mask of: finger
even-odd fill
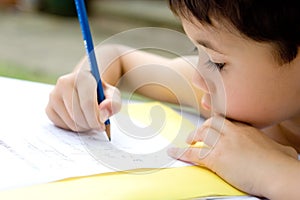
[[[284,145],[277,142],[273,140],[265,135],[261,135],[264,137],[269,140],[280,149],[281,149],[282,152],[291,157],[294,158],[298,159],[298,154],[296,150],[297,149],[292,148],[294,147]]]
[[[105,128],[103,124],[101,124],[98,118],[98,110],[97,106],[96,90],[94,90],[93,94],[89,94],[91,93],[86,89],[86,90],[81,89],[79,85],[76,92],[75,90],[74,94],[74,105],[77,105],[74,110],[76,118],[78,117],[78,120],[75,121],[81,122],[80,121],[84,122],[86,127],[88,127],[88,129],[97,129],[102,131],[106,129]]]
[[[83,111],[83,114],[90,128],[93,129],[104,130],[105,128],[104,124],[102,123],[101,122],[98,115],[98,107],[96,94],[92,95],[95,98],[92,98],[89,96],[84,95],[80,94],[80,105]],[[96,93],[96,90],[95,91]]]
[[[206,127],[202,127],[195,132],[190,135],[187,140],[187,141],[189,144],[194,145],[198,142],[203,142],[204,144],[205,145],[209,147],[214,147],[220,139],[221,135],[219,132],[212,128],[208,127],[204,126]]]
[[[173,157],[173,158],[187,162],[193,163],[199,165],[205,165],[205,161],[204,159],[209,155],[212,150],[211,148],[189,148],[185,149],[179,148],[169,148],[168,151],[169,156]]]
[[[94,78],[90,72],[83,71],[80,73],[78,73],[77,77],[76,86],[76,90],[77,96],[82,113],[81,117],[82,116],[83,116],[90,129],[97,129],[102,131],[105,130],[105,126],[100,121],[98,117],[98,107],[96,89],[96,82]]]
[[[114,87],[107,84],[104,84],[106,99],[100,103],[99,108],[100,112],[99,117],[101,122],[103,123],[111,116],[116,113],[120,111],[122,103],[121,100],[121,95],[118,89]]]
[[[68,127],[70,129],[74,131],[85,131],[90,129],[85,119],[78,101],[78,96],[75,89],[76,88],[74,84],[77,77],[79,73],[71,73],[73,74],[68,74],[60,77],[57,81],[56,88],[51,92],[49,102],[53,105],[51,105],[54,110],[57,114]]]
[[[120,111],[122,103],[120,91],[117,88],[110,85],[104,82],[103,85],[105,89],[105,93],[106,99],[110,99],[111,100],[110,105],[111,105],[109,113],[112,115]]]
[[[86,130],[89,130],[93,128],[93,127],[90,126],[87,119],[86,119],[80,103],[79,96],[77,92],[78,91],[74,89],[72,95],[72,97],[68,95],[68,96],[64,98],[65,105],[66,104],[70,106],[67,106],[67,109],[72,118],[77,126],[81,127]],[[69,103],[72,102],[71,104]]]
[[[69,129],[69,128],[60,117],[54,110],[49,107],[51,106],[47,106],[46,111],[46,113],[49,119],[58,127],[65,129]]]
[[[227,120],[223,117],[219,115],[216,115],[212,117],[205,121],[202,126],[204,127],[202,128],[209,127],[215,129],[217,132],[222,133],[224,132],[225,124],[230,121]]]
[[[102,123],[106,122],[111,115],[112,115],[111,102],[110,100],[106,99],[105,100],[101,102],[101,105],[100,103],[98,107],[99,109],[99,119],[101,123]]]
[[[198,130],[194,130],[196,131],[191,132],[188,136],[186,140],[187,143],[193,145],[198,142],[204,141],[203,140],[203,138],[200,132],[198,135]]]
[[[103,123],[111,116],[120,110],[121,104],[119,102],[115,102],[111,99],[105,99],[104,102],[103,100],[99,106],[99,118],[102,123]]]
[[[289,156],[293,158],[298,159],[298,153],[293,147],[289,146],[282,146],[284,147],[281,147],[285,149],[283,151]]]
[[[76,125],[74,121],[69,114],[69,113],[66,108],[64,103],[62,99],[61,101],[56,103],[55,107],[53,107],[54,110],[57,114],[68,127],[70,129],[73,131],[85,131],[85,129],[84,129],[78,125]]]
[[[67,102],[63,100],[66,99],[69,95],[71,99],[73,90],[72,89],[74,86],[74,78],[72,74],[66,74],[68,75],[61,76],[57,81],[56,87],[54,89],[50,94],[49,101],[51,103],[49,103],[53,110],[61,119],[68,127],[68,129],[70,129],[74,131],[80,131],[79,125],[76,129],[76,125],[72,117],[72,110],[71,106],[70,106],[66,108],[66,104],[68,106],[68,101],[72,103],[72,99],[67,101]],[[61,89],[64,88],[64,90]],[[73,104],[69,103],[71,105]]]

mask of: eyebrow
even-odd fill
[[[196,40],[196,42],[206,48],[210,49],[219,53],[221,53],[221,51],[214,47],[209,41],[203,40]]]

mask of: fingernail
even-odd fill
[[[193,145],[194,144],[198,142],[199,141],[194,140],[196,139],[197,131],[198,130],[195,130],[191,132],[188,136],[185,141],[186,141],[186,143]]]
[[[191,132],[186,139],[186,143],[191,144],[195,143],[194,140],[195,136],[195,132]]]
[[[103,110],[101,110],[99,115],[100,121],[100,122],[104,123],[108,118],[109,116],[109,112],[105,109]]]
[[[105,131],[106,128],[104,124],[99,124],[98,129],[97,127],[98,131],[102,131],[100,132]]]

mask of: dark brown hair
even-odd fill
[[[298,0],[169,0],[170,9],[177,15],[189,19],[192,15],[202,23],[213,26],[212,19],[220,19],[224,20],[235,27],[238,31],[247,37],[255,41],[264,42],[268,42],[275,46],[275,50],[277,55],[278,61],[283,64],[284,63],[291,62],[297,55],[300,44],[300,8]]]

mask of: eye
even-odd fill
[[[222,70],[226,64],[227,63],[217,63],[210,60],[208,60],[207,64],[209,68],[218,69],[219,71],[223,71]],[[194,47],[193,50],[193,52],[198,52],[198,48],[196,47]]]
[[[198,53],[198,48],[196,47],[195,46],[192,50],[193,53]]]
[[[208,61],[208,67],[214,69],[219,69],[217,70],[222,71],[224,67],[226,64],[227,63],[217,63],[210,61]]]
[[[226,63],[217,63],[211,62],[220,70],[222,70],[224,68],[225,64]]]

